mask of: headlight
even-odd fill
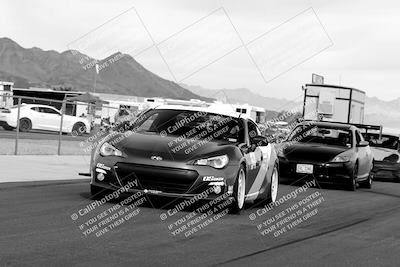
[[[122,157],[123,156],[122,152],[110,144],[106,142],[101,146],[100,151],[100,155],[103,156],[118,156]]]
[[[229,160],[228,156],[226,155],[221,155],[223,156],[218,156],[205,159],[200,159],[195,161],[194,164],[197,165],[210,166],[219,169],[223,168],[228,164]]]
[[[331,161],[334,162],[338,163],[342,162],[346,162],[350,161],[351,157],[352,156],[348,155],[341,154],[337,156]]]

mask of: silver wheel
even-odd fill
[[[240,169],[239,175],[238,178],[238,184],[237,201],[237,205],[239,209],[242,209],[244,205],[245,195],[245,174],[244,169]]]
[[[271,183],[271,193],[270,191],[271,197],[271,202],[275,202],[277,197],[278,191],[278,178],[279,176],[278,171],[276,167],[275,166],[272,174]]]

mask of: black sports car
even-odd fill
[[[373,157],[368,142],[364,140],[358,128],[354,126],[346,124],[323,122],[304,121],[295,127],[284,142],[280,144],[278,154],[280,165],[281,181],[294,181],[302,179],[314,178],[319,183],[340,184],[351,190],[355,190],[357,185],[371,189],[372,181],[371,171],[373,167]]]
[[[142,192],[147,194],[179,198],[191,198],[206,191],[210,192],[205,199],[211,200],[225,193],[232,200],[231,211],[238,212],[243,208],[245,202],[252,202],[256,200],[264,200],[275,201],[277,196],[278,178],[278,160],[273,146],[267,142],[265,137],[261,136],[257,125],[250,119],[242,118],[239,113],[231,112],[217,112],[211,108],[173,105],[166,105],[149,110],[141,115],[132,123],[127,122],[123,127],[125,131],[110,134],[98,147],[93,156],[92,168],[91,193],[95,196],[105,190],[116,190],[124,186],[130,185],[129,192]]]

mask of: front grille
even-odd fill
[[[183,169],[162,167],[156,166],[125,163],[117,163],[116,171],[123,185],[126,185],[130,181],[137,179],[139,183],[139,189],[155,190],[170,193],[187,193],[189,189],[196,180],[198,176],[197,172],[193,170],[187,170]]]

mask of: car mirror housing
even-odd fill
[[[256,136],[252,138],[251,139],[251,145],[260,146],[267,146],[269,143],[266,137],[262,136],[258,136],[260,135]]]
[[[365,147],[369,145],[369,142],[367,141],[360,141],[357,145],[357,147]]]

